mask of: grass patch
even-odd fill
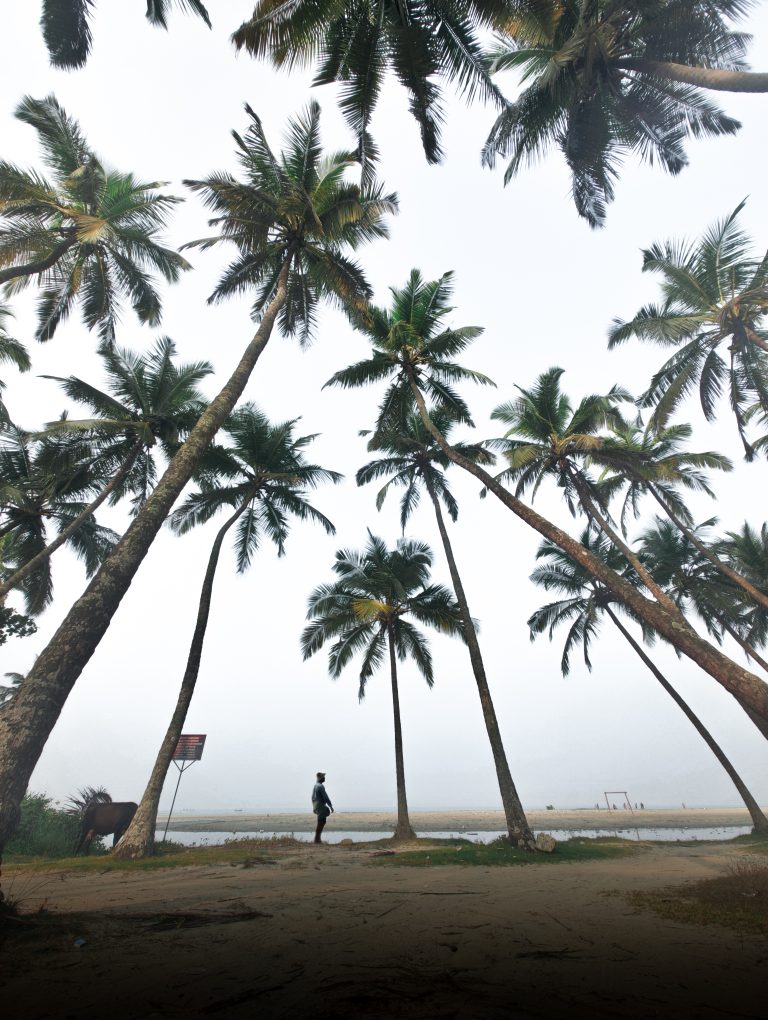
[[[668,888],[649,893],[632,893],[627,897],[636,906],[651,910],[668,919],[701,925],[719,924],[746,933],[768,935],[768,862],[750,853],[729,863],[723,875],[682,886]]]
[[[249,866],[254,863],[263,863],[270,850],[298,848],[307,845],[290,836],[278,836],[262,839],[228,840],[221,845],[188,847],[171,841],[155,843],[155,855],[138,860],[122,860],[109,855],[97,857],[64,857],[53,860],[16,854],[5,854],[3,866],[25,872],[45,871],[92,872],[104,873],[108,871],[139,870],[200,865],[233,865]]]
[[[638,853],[642,848],[640,844],[611,837],[593,839],[575,838],[558,843],[555,851],[551,854],[526,852],[513,847],[504,839],[498,839],[486,844],[477,843],[464,839],[436,840],[418,840],[426,844],[423,849],[396,852],[394,856],[382,858],[380,862],[393,865],[424,866],[456,865],[471,866],[494,866],[550,864],[608,859]]]

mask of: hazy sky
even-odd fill
[[[658,292],[654,280],[641,274],[641,248],[670,236],[696,236],[749,195],[743,222],[761,246],[766,245],[765,96],[718,96],[722,107],[744,123],[736,138],[688,144],[691,166],[676,178],[628,160],[604,231],[592,232],[573,210],[564,163],[556,152],[503,189],[500,174],[481,169],[478,155],[494,113],[448,101],[444,166],[427,167],[403,92],[393,84],[386,89],[374,122],[386,185],[400,194],[401,210],[388,240],[360,253],[379,302],[417,265],[429,279],[453,268],[456,281],[454,324],[486,328],[463,361],[493,377],[499,388],[467,391],[480,437],[499,434],[489,412],[553,364],[565,368],[564,387],[576,399],[619,382],[639,393],[664,354],[635,342],[608,353],[605,332],[613,316],[627,318]],[[354,666],[335,683],[328,678],[324,653],[303,664],[298,647],[308,593],[329,577],[336,548],[363,546],[367,527],[393,544],[399,535],[397,497],[377,514],[374,487],[356,488],[353,473],[369,457],[357,431],[371,426],[380,391],[320,390],[334,371],[366,355],[367,346],[337,313],[324,312],[314,347],[305,352],[275,334],[245,393],[275,421],[301,416],[300,432],[322,434],[311,449],[311,459],[346,474],[343,485],[319,490],[313,502],[337,524],[336,538],[307,525],[295,525],[283,560],[265,545],[245,575],[237,576],[231,554],[222,556],[200,677],[184,731],[209,734],[204,759],[185,775],[177,804],[180,809],[307,809],[314,772],[322,768],[337,809],[390,809],[395,805],[391,696],[387,672],[374,676],[360,705]],[[480,502],[476,481],[456,473],[451,481],[462,510],[451,535],[473,614],[482,622],[481,641],[513,775],[527,807],[593,805],[606,789],[624,789],[647,805],[737,804],[737,793],[698,735],[619,635],[605,631],[594,649],[591,675],[577,657],[569,679],[559,675],[563,636],[530,644],[525,620],[547,597],[527,580],[539,538],[492,498]],[[0,47],[2,158],[39,167],[35,132],[12,117],[19,98],[55,93],[105,162],[184,194],[181,180],[235,167],[230,130],[246,127],[245,101],[259,113],[276,148],[288,117],[308,102],[310,75],[281,75],[233,51],[227,37],[252,10],[251,0],[209,0],[214,29],[174,12],[169,34],[149,27],[141,0],[101,0],[94,23],[94,52],[84,71],[67,73],[51,70],[38,27],[39,2],[7,5]],[[116,800],[139,800],[178,693],[208,551],[217,527],[214,522],[179,540],[165,530],[150,552],[92,660],[75,686],[32,779],[31,788],[62,799],[83,785],[105,785]],[[408,794],[411,808],[501,806],[468,654],[460,644],[434,636],[436,684],[431,692],[412,666],[402,667],[400,684]],[[210,308],[204,303],[231,251],[191,254],[195,270],[166,292],[163,328],[153,335],[126,313],[118,344],[145,350],[159,333],[173,337],[183,359],[209,358],[217,370],[205,391],[215,393],[253,331],[246,299]],[[715,734],[758,799],[768,803],[767,744],[730,696],[693,664],[658,646],[651,655]],[[49,344],[32,348],[35,369],[27,377],[5,368],[11,417],[28,428],[55,418],[68,403],[56,386],[37,374],[77,375],[102,384],[95,339],[74,316]],[[38,635],[4,645],[0,670],[26,671],[85,585],[83,569],[67,552],[54,558],[55,603],[39,620]],[[717,480],[717,501],[696,504],[699,518],[717,514],[726,528],[765,518],[766,465],[764,461]],[[680,417],[695,424],[695,449],[718,449],[740,462],[740,444],[726,405],[717,426],[708,426],[691,400]],[[207,234],[204,209],[191,195],[167,231],[173,245]],[[313,92],[321,105],[324,142],[331,150],[351,144],[330,88]],[[415,515],[410,534],[433,544],[436,580],[449,581],[428,505]],[[763,4],[746,26],[756,37],[749,56],[756,70],[768,68],[768,12]],[[535,506],[576,535],[583,525],[570,518],[556,491],[542,489]],[[31,300],[15,301],[14,335],[24,340],[32,332]],[[100,518],[119,530],[127,523],[122,510]],[[176,772],[170,771],[163,806],[168,807]]]

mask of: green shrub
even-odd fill
[[[21,805],[21,820],[15,832],[6,846],[6,853],[25,856],[60,857],[71,857],[74,853],[80,830],[80,821],[79,817],[54,807],[51,798],[43,794],[32,793],[25,796]],[[102,840],[94,839],[91,848],[91,853],[105,852]]]

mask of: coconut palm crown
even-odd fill
[[[340,107],[356,136],[364,180],[370,180],[379,153],[369,131],[372,116],[389,72],[408,92],[410,112],[417,121],[426,158],[431,163],[439,162],[443,154],[439,135],[443,116],[440,77],[454,81],[469,100],[476,95],[499,103],[504,101],[488,74],[479,37],[482,29],[502,27],[517,4],[503,0],[356,0],[350,3],[337,0],[257,0],[252,17],[232,35],[236,48],[244,48],[257,57],[268,57],[275,66],[288,68],[307,63],[315,63],[314,86],[340,82]]]
[[[455,422],[473,424],[467,403],[451,386],[455,381],[468,380],[484,385],[495,386],[487,376],[459,365],[453,359],[484,331],[474,326],[451,328],[444,323],[451,311],[452,271],[433,281],[425,281],[418,269],[413,269],[404,288],[390,288],[392,301],[390,310],[370,305],[363,315],[352,318],[355,328],[369,339],[373,348],[372,357],[341,370],[333,375],[325,385],[351,388],[391,379],[379,411],[377,430],[397,427],[413,408],[412,379],[438,408],[444,408]]]
[[[290,124],[283,153],[275,157],[267,141],[260,118],[246,105],[250,125],[242,137],[234,131],[243,181],[227,173],[214,174],[201,181],[184,181],[187,186],[202,196],[206,206],[216,214],[208,223],[220,230],[218,235],[190,242],[203,250],[227,240],[240,249],[234,261],[226,268],[208,302],[216,303],[232,295],[256,290],[252,317],[257,318],[276,291],[281,272],[288,265],[287,295],[277,321],[283,333],[305,344],[313,337],[318,303],[322,298],[346,309],[364,310],[372,292],[359,265],[344,252],[389,235],[383,216],[397,211],[397,195],[385,192],[379,184],[365,189],[347,179],[347,172],[358,163],[353,152],[322,153],[319,132],[320,107],[314,100]]]
[[[17,292],[35,279],[43,287],[38,303],[37,340],[48,341],[79,300],[87,328],[97,328],[102,341],[113,342],[123,300],[127,300],[142,323],[154,326],[161,322],[161,300],[153,280],[157,272],[168,282],[176,282],[189,263],[178,253],[162,245],[159,232],[166,224],[169,212],[182,199],[158,192],[163,182],[141,182],[131,174],[107,169],[88,145],[76,121],[69,116],[52,94],[41,100],[25,97],[16,109],[16,117],[36,129],[51,180],[34,170],[24,170],[5,160],[0,161],[0,283],[7,283],[6,292]]]
[[[517,98],[500,112],[483,150],[484,163],[493,166],[498,157],[509,159],[504,182],[555,145],[562,151],[572,175],[572,192],[577,211],[594,227],[603,225],[623,161],[629,153],[677,175],[687,164],[685,139],[735,133],[741,125],[702,95],[702,89],[768,91],[768,75],[746,73],[744,56],[749,37],[732,29],[732,19],[742,16],[752,4],[746,0],[558,0],[547,19],[523,15],[509,26],[490,57],[491,72],[514,68],[521,72],[523,89]]]
[[[630,321],[615,319],[609,334],[609,348],[634,338],[677,349],[654,376],[640,403],[646,407],[654,407],[653,421],[663,426],[682,400],[698,387],[700,404],[708,421],[715,420],[721,396],[727,394],[748,459],[754,457],[754,449],[747,436],[748,419],[756,413],[768,414],[768,254],[753,256],[750,239],[739,227],[736,219],[746,203],[741,202],[729,216],[713,224],[697,242],[671,240],[643,251],[643,272],[657,273],[661,281],[662,301],[643,306]]]

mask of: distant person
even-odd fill
[[[313,811],[317,817],[317,824],[315,833],[314,844],[321,844],[321,835],[328,816],[334,810],[330,799],[325,789],[324,784],[326,777],[325,773],[319,772],[315,775],[317,780],[313,788],[312,795],[312,801]]]
[[[640,810],[644,810],[644,804],[641,800],[640,805]]]

